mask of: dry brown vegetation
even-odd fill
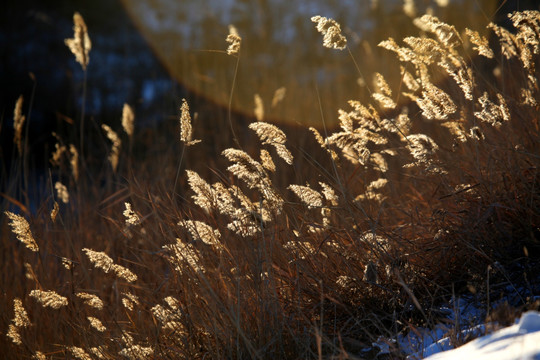
[[[540,150],[538,64],[540,48],[540,15],[536,12],[511,13],[515,33],[491,24],[492,44],[472,31],[462,32],[428,14],[415,20],[423,35],[380,43],[401,60],[402,87],[390,90],[383,75],[377,73],[372,105],[351,100],[349,108],[338,111],[339,129],[294,129],[294,136],[263,120],[245,126],[225,122],[205,131],[184,100],[175,129],[175,144],[165,135],[137,129],[132,109],[126,106],[118,126],[104,124],[97,149],[90,151],[83,130],[75,144],[59,136],[42,202],[31,212],[29,201],[18,195],[28,192],[28,182],[22,174],[24,167],[24,134],[17,128],[15,141],[20,153],[4,204],[2,234],[2,353],[8,358],[95,358],[248,359],[357,357],[379,336],[389,337],[420,324],[435,324],[438,315],[430,310],[457,294],[473,291],[488,309],[494,277],[509,285],[538,286],[540,223]],[[316,16],[315,21],[327,47],[349,50],[336,22]],[[75,37],[68,43],[85,69],[89,56],[84,21],[77,15]],[[231,30],[229,56],[242,57],[241,38]],[[22,97],[15,109],[15,122],[23,126]],[[431,80],[442,73],[449,80],[441,82]],[[402,97],[410,100],[408,106],[396,106]]]

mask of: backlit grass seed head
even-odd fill
[[[286,87],[279,87],[274,93],[272,101],[271,107],[274,108],[285,98],[286,92]]]
[[[103,252],[98,252],[87,248],[83,248],[83,250],[87,255],[89,259],[94,265],[97,269],[98,268],[102,269],[105,273],[114,272],[116,276],[124,279],[129,282],[133,282],[137,280],[137,276],[128,269],[122,266],[115,264],[111,258]]]
[[[454,137],[459,142],[463,143],[467,141],[467,134],[462,124],[458,122],[454,121],[449,121],[441,124],[441,126],[448,128],[450,132]]]
[[[378,46],[391,51],[395,52],[398,56],[399,60],[403,62],[410,62],[416,64],[420,62],[415,52],[410,49],[405,47],[401,47],[397,44],[393,38],[388,39],[383,41],[378,44]]]
[[[333,206],[337,206],[339,201],[339,197],[335,193],[334,189],[327,184],[323,182],[319,182],[319,184],[322,188],[322,195],[323,193],[325,199]]]
[[[126,219],[125,221],[127,225],[138,225],[142,222],[141,221],[140,217],[132,210],[131,205],[130,203],[126,202],[125,203],[125,209],[123,212],[123,214]]]
[[[107,330],[107,329],[99,319],[94,317],[89,316],[87,318],[91,326],[95,329],[100,332],[103,332]]]
[[[83,303],[89,306],[98,310],[102,310],[104,306],[103,302],[98,296],[91,294],[83,292],[80,292],[76,294],[77,297],[85,301]]]
[[[276,168],[272,158],[269,152],[264,149],[262,149],[260,154],[261,164],[265,169],[269,171],[274,172],[276,171]]]
[[[58,294],[54,291],[50,291],[32,290],[28,296],[35,298],[43,307],[50,307],[54,309],[58,309],[64,306],[68,306],[68,299]]]
[[[535,98],[531,89],[527,88],[522,88],[520,92],[520,96],[521,102],[523,105],[527,105],[532,107],[536,107],[538,103],[537,102]]]
[[[26,219],[19,215],[17,215],[6,210],[5,213],[11,221],[10,225],[14,234],[16,235],[17,239],[23,243],[30,250],[36,252],[40,250],[32,235],[29,224]]]
[[[177,238],[175,244],[169,244],[162,247],[169,252],[171,256],[170,262],[174,266],[176,271],[180,274],[185,273],[186,267],[191,267],[195,272],[199,272],[204,273],[205,269],[201,263],[199,255],[197,251],[193,245],[189,243],[183,243],[181,239]]]
[[[69,347],[69,351],[70,351],[74,358],[81,360],[92,360],[92,358],[89,354],[85,352],[85,350],[79,347],[74,346],[70,346],[72,347]]]
[[[32,359],[39,360],[47,360],[47,357],[40,351],[36,351],[34,355],[33,354]]]
[[[392,109],[396,107],[396,103],[394,101],[391,97],[392,93],[388,84],[381,73],[375,73],[374,83],[375,87],[379,92],[371,94],[375,100],[379,102],[380,106],[383,108]]]
[[[22,134],[23,126],[25,121],[25,117],[22,113],[23,96],[22,95],[17,99],[14,111],[14,144],[16,144],[19,154],[23,153],[22,152]]]
[[[429,120],[446,120],[449,115],[453,114],[457,111],[457,107],[451,97],[444,91],[430,83],[424,84],[424,90],[422,93],[422,97],[414,97],[413,100],[415,101],[422,111],[422,115]]]
[[[489,45],[488,39],[481,35],[476,31],[466,28],[466,33],[469,38],[469,41],[474,45],[473,50],[477,51],[479,55],[492,59],[494,55],[493,51]]]
[[[24,265],[26,271],[25,274],[26,278],[33,281],[37,281],[34,271],[31,264],[27,262],[25,262]]]
[[[255,94],[254,97],[254,103],[255,105],[254,110],[254,114],[257,120],[258,121],[262,121],[264,117],[264,106],[263,101],[260,95],[259,94]]]
[[[189,110],[189,106],[186,99],[182,99],[181,111],[180,122],[180,139],[186,146],[190,146],[196,144],[200,142],[200,140],[192,140],[193,134],[191,120],[192,122],[191,116]]]
[[[75,55],[76,61],[80,63],[84,71],[88,65],[89,61],[89,53],[91,49],[91,42],[88,33],[87,27],[82,17],[77,11],[73,16],[74,25],[73,30],[74,30],[74,34],[73,38],[65,39],[65,43],[69,48],[71,52]]]
[[[408,72],[404,66],[400,66],[400,72],[402,76],[402,80],[405,85],[410,91],[415,92],[419,90],[420,90],[420,84],[412,74],[409,71]]]
[[[373,181],[368,185],[364,194],[361,194],[356,197],[355,200],[356,201],[372,200],[381,203],[387,198],[377,191],[385,187],[388,182],[388,179],[380,178],[374,181]]]
[[[63,266],[68,270],[71,270],[73,268],[74,264],[74,262],[68,258],[62,257],[61,261]]]
[[[374,169],[383,173],[387,172],[389,168],[388,165],[387,161],[386,161],[381,153],[372,153],[369,160],[373,165]]]
[[[230,44],[227,50],[227,54],[230,55],[236,55],[239,53],[241,46],[241,42],[242,40],[238,33],[237,28],[233,25],[229,25],[229,33],[226,39],[226,42]]]
[[[121,140],[118,136],[116,132],[111,129],[108,125],[102,123],[102,128],[105,132],[107,137],[112,143],[112,149],[108,158],[115,173],[118,165],[121,144]]]
[[[188,178],[188,182],[191,188],[195,193],[192,197],[194,203],[200,207],[207,212],[208,212],[215,208],[217,201],[216,194],[212,188],[212,186],[205,181],[199,174],[194,171],[190,170],[185,170]]]
[[[320,16],[316,15],[311,18],[312,22],[317,23],[317,30],[324,36],[323,41],[323,46],[328,48],[332,48],[342,50],[346,48],[347,44],[347,39],[342,35],[340,26],[335,20]]]
[[[133,311],[134,307],[135,306],[140,304],[139,299],[137,296],[130,293],[122,293],[123,297],[122,298],[122,303],[127,310]]]
[[[394,119],[382,119],[381,124],[382,128],[389,132],[396,133],[401,136],[405,136],[409,134],[412,125],[409,116],[405,113],[399,115]]]
[[[22,345],[22,338],[19,332],[19,328],[14,325],[15,324],[10,324],[8,328],[8,330],[6,336],[11,339],[14,344],[18,345]]]
[[[455,27],[440,21],[437,17],[430,15],[425,14],[421,17],[414,20],[413,23],[419,28],[424,31],[433,33],[437,38],[439,42],[448,48],[454,48],[462,43],[461,37]]]
[[[56,182],[55,184],[55,188],[57,192],[57,196],[62,202],[66,204],[69,203],[69,193],[66,186],[64,185],[60,182]]]
[[[134,132],[134,113],[131,107],[127,104],[127,103],[123,105],[122,118],[121,123],[122,121],[122,126],[124,130],[129,137],[132,137]]]
[[[158,304],[151,309],[152,313],[156,319],[160,322],[164,329],[172,330],[176,332],[184,332],[184,327],[181,322],[181,310],[178,306],[178,300],[171,296],[164,299],[168,306],[163,306]]]
[[[19,298],[15,298],[14,301],[14,317],[12,321],[15,326],[19,328],[23,327],[27,327],[30,326],[30,320],[26,311],[24,307],[23,306],[22,302]]]
[[[519,30],[517,35],[517,39],[519,39],[522,43],[531,48],[534,54],[540,54],[540,12],[536,11],[523,11],[521,12],[515,12],[511,14],[508,14],[508,16],[511,20],[514,26]]]
[[[94,265],[96,268],[100,268],[101,269],[107,273],[111,271],[113,264],[114,266],[114,261],[107,255],[103,252],[99,252],[86,248],[81,249],[84,251],[89,259]]]
[[[145,360],[149,358],[153,355],[154,351],[152,347],[145,347],[137,344],[132,343],[117,353],[120,355],[131,360]]]
[[[259,189],[270,186],[270,182],[262,165],[242,150],[230,148],[223,151],[222,154],[230,161],[235,163],[226,169],[242,180],[251,188],[257,188]]]
[[[180,222],[177,224],[188,230],[190,234],[194,240],[198,240],[208,245],[220,245],[219,238],[220,240],[221,235],[219,231],[213,228],[202,221],[185,220]]]
[[[473,100],[473,73],[471,67],[467,65],[465,61],[461,56],[452,54],[448,52],[445,56],[441,58],[437,65],[444,69],[449,76],[453,78],[463,92],[465,98],[469,100]]]
[[[475,117],[482,121],[486,122],[490,124],[495,127],[500,127],[502,123],[510,120],[510,114],[507,106],[503,96],[499,93],[496,95],[499,101],[499,105],[494,104],[489,98],[488,94],[485,92],[478,100],[482,107],[482,111],[474,113]]]
[[[407,147],[414,159],[420,162],[424,162],[428,161],[433,154],[438,150],[438,146],[433,139],[428,136],[424,134],[414,134],[406,137],[407,143]]]
[[[415,2],[415,0],[404,0],[403,5],[403,10],[404,14],[411,18],[413,18],[415,17],[417,12]]]
[[[284,244],[283,247],[294,254],[295,258],[302,259],[302,260],[306,259],[306,255],[314,255],[318,250],[310,243],[306,241],[298,241],[290,241]]]
[[[77,182],[79,177],[79,165],[78,167],[79,161],[79,156],[77,148],[72,144],[71,143],[69,147],[70,157],[70,163],[74,180]]]
[[[63,154],[67,151],[67,149],[65,145],[61,145],[58,141],[55,145],[55,150],[51,156],[51,157],[50,161],[53,166],[55,166],[59,167],[61,164],[61,158]]]
[[[258,136],[262,143],[270,145],[274,147],[279,157],[281,157],[287,164],[291,165],[293,161],[293,157],[289,150],[286,148],[285,143],[287,139],[285,133],[275,125],[260,121],[249,124],[249,128],[257,133]]]
[[[520,48],[517,42],[516,36],[506,29],[491,22],[488,26],[496,35],[498,37],[501,48],[501,52],[505,58],[509,60],[514,57],[518,57],[520,54]]]
[[[321,194],[317,191],[309,187],[305,186],[291,184],[287,187],[292,191],[299,197],[302,202],[308,206],[308,208],[322,207],[323,203],[323,198]]]
[[[485,138],[485,136],[481,129],[477,126],[475,126],[470,128],[468,136],[473,139],[478,141],[486,139]]]

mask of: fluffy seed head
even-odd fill
[[[103,302],[98,296],[91,294],[83,292],[80,292],[76,294],[76,296],[84,300],[84,303],[89,306],[99,310],[102,310],[104,305]]]
[[[58,294],[54,291],[50,291],[32,290],[28,296],[34,297],[43,307],[50,307],[54,309],[58,309],[61,307],[68,305],[68,299]]]
[[[257,121],[262,121],[264,117],[264,106],[263,101],[260,95],[259,94],[255,94],[254,97],[254,101],[255,105],[254,110],[255,118],[256,116]]]
[[[300,198],[302,202],[308,206],[308,208],[322,207],[323,203],[322,201],[323,199],[321,194],[317,191],[309,187],[305,186],[291,184],[287,188],[291,190]]]
[[[11,221],[10,225],[14,234],[16,234],[18,240],[25,244],[28,249],[35,252],[39,251],[39,247],[35,241],[31,232],[30,227],[26,219],[19,215],[17,215],[6,210],[5,213]]]
[[[108,158],[115,173],[118,165],[121,144],[121,140],[118,136],[116,132],[111,129],[108,125],[102,123],[102,128],[105,132],[108,138],[112,143],[112,147],[111,152]]]
[[[134,130],[134,113],[131,107],[126,103],[123,107],[122,116],[122,124],[124,131],[129,135],[127,136],[132,137]]]
[[[131,205],[131,204],[127,202],[125,202],[125,208],[126,208],[123,213],[126,219],[125,222],[129,225],[138,225],[142,222],[141,221],[140,217],[132,210]]]
[[[236,55],[239,53],[241,45],[241,37],[240,37],[236,28],[234,25],[229,25],[229,34],[226,39],[226,42],[230,44],[227,50],[227,54],[230,55]]]
[[[64,185],[60,182],[56,182],[55,184],[55,188],[57,192],[57,196],[62,202],[66,204],[69,203],[69,193],[66,186]]]
[[[25,119],[25,117],[22,113],[23,96],[21,95],[18,99],[15,106],[14,113],[14,142],[17,146],[20,155],[22,152],[22,131]]]
[[[316,15],[311,18],[312,22],[317,23],[317,30],[324,36],[323,41],[323,46],[328,48],[332,48],[341,50],[345,49],[347,45],[347,41],[345,37],[341,33],[341,28],[339,24],[335,20],[320,16]]]
[[[260,121],[249,124],[249,128],[256,132],[262,143],[270,145],[274,147],[279,157],[281,157],[287,164],[291,165],[293,161],[293,157],[289,150],[284,145],[286,141],[286,137],[285,133],[276,126],[265,122]]]
[[[100,332],[104,332],[106,329],[106,328],[98,318],[92,317],[90,316],[86,318],[89,320],[91,326]]]
[[[201,221],[185,220],[178,223],[181,226],[188,230],[191,235],[195,240],[199,240],[208,245],[220,245],[219,238],[220,240],[221,235],[219,231],[212,228],[212,227]]]
[[[201,140],[192,140],[193,133],[191,121],[192,121],[191,116],[189,110],[189,106],[186,99],[182,99],[180,122],[180,141],[184,142],[186,146],[190,146],[198,143]]]
[[[76,61],[80,63],[84,71],[88,65],[89,61],[89,53],[91,49],[91,42],[88,33],[87,27],[84,21],[82,16],[76,11],[73,17],[74,25],[73,29],[74,31],[74,37],[69,39],[65,39],[65,43],[69,48],[71,52],[75,55]]]

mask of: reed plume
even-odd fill
[[[227,54],[230,55],[238,55],[240,51],[241,46],[241,42],[242,40],[238,33],[237,28],[233,25],[229,25],[229,34],[226,39],[226,42],[230,44],[227,50]]]
[[[196,144],[200,142],[200,140],[192,140],[193,135],[192,132],[193,132],[191,122],[191,116],[189,112],[189,107],[186,100],[182,99],[181,111],[180,122],[180,139],[186,146],[190,146]]]
[[[112,142],[112,146],[111,151],[108,157],[112,167],[113,171],[116,172],[118,166],[121,144],[121,140],[118,136],[116,132],[111,129],[108,125],[102,123],[102,128],[105,132],[108,139]]]
[[[132,108],[128,104],[124,104],[122,112],[122,118],[121,120],[122,126],[127,135],[131,138],[132,138],[134,131],[134,122],[135,116]]]
[[[46,291],[38,290],[32,290],[28,296],[35,298],[43,307],[49,307],[53,309],[58,309],[64,306],[68,306],[68,299],[58,294],[53,290]]]
[[[4,212],[11,221],[10,225],[11,225],[13,233],[16,234],[18,240],[22,242],[28,249],[34,252],[39,251],[39,248],[32,234],[29,224],[25,218],[21,216],[8,211]]]
[[[75,55],[76,61],[80,63],[83,69],[86,70],[89,62],[89,54],[92,45],[88,34],[88,30],[83,18],[78,12],[75,12],[73,16],[74,28],[73,26],[74,34],[73,38],[65,39],[65,43],[73,54]]]
[[[22,95],[17,99],[14,111],[14,143],[17,147],[19,154],[22,154],[22,134],[23,126],[25,121],[25,117],[22,113],[23,97]]]
[[[324,17],[318,15],[312,17],[311,21],[317,24],[316,28],[323,36],[323,46],[328,48],[332,48],[342,50],[347,47],[347,39],[342,34],[340,25],[335,20]]]

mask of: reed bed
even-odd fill
[[[182,100],[174,130],[150,132],[137,128],[136,113],[126,104],[118,124],[101,124],[102,133],[87,133],[82,116],[78,136],[61,137],[50,157],[51,168],[41,201],[33,210],[25,198],[31,173],[22,174],[25,160],[23,97],[15,104],[15,142],[18,156],[5,198],[2,227],[2,353],[6,358],[147,359],[231,359],[362,358],[372,342],[442,320],[435,308],[458,295],[471,294],[490,313],[490,299],[503,295],[493,285],[499,279],[523,295],[519,306],[533,306],[524,291],[538,288],[540,224],[540,148],[538,66],[540,47],[540,13],[532,11],[508,14],[515,28],[511,31],[490,23],[488,39],[469,29],[457,29],[428,14],[413,20],[421,35],[378,44],[400,61],[400,88],[391,89],[382,73],[376,73],[370,86],[371,104],[351,99],[348,108],[336,111],[339,127],[281,129],[266,120],[259,96],[254,119],[237,119],[229,107],[221,124],[203,121],[215,114],[194,113],[186,99]],[[318,15],[312,19],[327,51],[346,51],[356,61],[338,22]],[[85,72],[90,57],[91,44],[83,18],[76,13],[74,38],[65,41]],[[233,26],[223,44],[229,57],[242,58],[242,38]],[[401,349],[393,347],[391,356],[402,357]],[[287,92],[281,89],[274,106]]]

